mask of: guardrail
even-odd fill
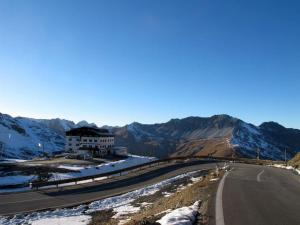
[[[35,181],[30,183],[30,187],[33,189],[37,189],[41,187],[51,186],[55,186],[58,187],[58,185],[70,183],[75,183],[86,180],[94,180],[98,178],[107,177],[120,174],[120,175],[125,172],[127,172],[145,167],[157,166],[162,163],[167,163],[178,160],[182,160],[201,159],[208,159],[208,157],[196,156],[198,157],[175,157],[157,160],[156,160],[146,163],[122,169],[116,170],[109,172],[93,175],[81,177],[72,178],[60,180],[46,181]],[[210,156],[209,160],[213,160],[212,156],[211,158]]]
[[[241,158],[216,157],[200,156],[192,156],[190,157],[173,157],[164,159],[156,160],[146,163],[122,169],[104,173],[93,175],[81,177],[72,178],[60,180],[46,181],[35,181],[30,183],[30,188],[38,190],[38,188],[49,186],[55,186],[57,187],[62,184],[73,183],[77,184],[76,183],[80,181],[89,180],[93,180],[93,181],[98,178],[107,177],[120,174],[120,175],[124,172],[133,171],[131,170],[141,169],[144,167],[149,167],[157,165],[157,166],[162,163],[167,163],[178,160],[184,160],[182,161],[197,159],[195,160],[204,159],[211,161],[213,160],[218,161],[230,161],[234,160],[236,162],[251,163],[256,162],[257,165],[257,160]]]

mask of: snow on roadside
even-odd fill
[[[199,207],[200,202],[198,201],[196,201],[192,206],[179,208],[172,211],[168,213],[159,220],[157,222],[161,224],[162,225],[193,225],[196,219]]]
[[[299,175],[300,175],[300,170],[297,169],[291,166],[287,166],[283,164],[274,164],[269,166],[273,167],[280,168],[294,171],[295,172]]]
[[[5,158],[1,160],[0,161],[2,164],[6,164],[13,163],[11,164],[16,163],[25,162],[29,160],[16,159],[12,158]]]
[[[220,179],[218,178],[214,178],[210,179],[210,181],[216,181]]]
[[[88,166],[84,167],[80,166],[60,166],[57,168],[62,168],[72,170],[75,172],[65,173],[55,173],[55,175],[52,179],[52,180],[57,179],[61,180],[62,179],[66,179],[78,177],[88,176],[105,173],[122,169],[146,163],[156,160],[156,158],[154,157],[150,157],[133,155],[129,155],[129,157],[123,160],[101,164],[97,166]]]
[[[156,160],[156,157],[150,157],[133,155],[129,155],[129,157],[123,160],[101,164],[97,166],[85,166],[87,167],[79,166],[58,166],[58,168],[62,168],[72,170],[75,172],[63,173],[53,173],[50,180],[60,180],[72,178],[88,176],[92,175],[101,174],[126,168],[146,163]],[[22,175],[17,175],[15,176],[6,176],[0,177],[0,185],[27,184],[33,180],[37,177],[33,175],[24,176]],[[9,192],[9,189],[0,189],[0,193],[5,192]],[[77,182],[82,183],[92,182],[92,180],[88,180],[84,181]],[[74,185],[74,182],[69,184],[65,184],[65,186]],[[18,191],[11,188],[11,192]],[[100,178],[96,180],[106,179],[104,178]]]
[[[45,211],[37,212],[26,214],[22,214],[16,215],[12,218],[6,217],[0,217],[0,225],[21,224],[37,224],[39,225],[46,221],[51,221],[51,225],[57,225],[61,224],[59,219],[63,219],[65,225],[70,221],[70,224],[75,225],[75,220],[81,218],[78,216],[89,216],[89,214],[98,211],[104,210],[108,210],[112,209],[117,215],[122,216],[122,220],[125,215],[125,211],[127,210],[127,213],[137,212],[141,207],[134,207],[130,204],[140,197],[154,194],[163,188],[183,178],[188,177],[195,176],[200,171],[191,172],[176,176],[152,185],[133,191],[126,193],[122,195],[112,197],[93,202],[87,205],[81,205],[77,207],[71,208],[59,209],[52,211]],[[83,225],[83,223],[79,225]]]
[[[91,216],[87,215],[82,215],[78,216],[63,217],[55,218],[47,218],[35,221],[33,221],[31,225],[47,225],[51,224],[56,225],[84,225],[89,224],[89,223],[91,220]]]
[[[191,177],[191,179],[190,180],[194,183],[198,182],[204,179],[203,178],[202,176],[198,177]]]
[[[152,195],[154,194],[164,187],[170,185],[174,182],[189,176],[192,176],[198,173],[200,171],[195,171],[191,172],[176,176],[147,187],[130,192],[127,193],[120,196],[117,196],[97,201],[94,202],[89,205],[89,210],[87,210],[88,213],[117,207],[128,204],[132,202],[140,197],[145,196]]]
[[[129,215],[127,214],[132,214],[140,211],[140,207],[138,207],[130,205],[124,205],[117,207],[113,209],[113,212],[117,213],[111,218],[120,219],[124,218],[122,217]]]

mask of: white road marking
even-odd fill
[[[257,181],[260,182],[261,182],[261,176],[264,172],[264,170],[262,170],[257,176]]]
[[[226,172],[220,182],[217,190],[215,211],[216,221],[216,225],[225,225],[223,211],[222,197],[223,189],[225,181],[225,179],[229,173],[230,172]]]

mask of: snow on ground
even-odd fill
[[[140,211],[140,207],[138,207],[130,205],[124,205],[117,207],[112,210],[116,213],[113,217],[113,218],[118,219],[119,219],[129,214],[135,213],[139,211]]]
[[[174,193],[168,192],[162,192],[162,195],[165,197],[169,197]]]
[[[274,165],[270,165],[273,167],[285,169],[294,171],[295,172],[300,175],[300,170],[296,169],[295,168],[291,166],[287,166],[283,164],[272,164]]]
[[[214,178],[210,179],[210,181],[216,181],[220,179],[218,178]]]
[[[17,159],[9,158],[5,158],[1,160],[0,161],[2,163],[16,163],[25,162],[29,160]]]
[[[80,166],[58,166],[58,168],[63,168],[75,171],[74,172],[66,173],[53,173],[50,180],[59,180],[71,178],[88,176],[93,175],[102,174],[108,172],[114,171],[130,167],[146,163],[156,160],[156,157],[150,157],[133,155],[129,155],[129,157],[123,160],[101,164],[97,166],[84,166],[86,167]],[[26,176],[18,175],[16,176],[10,176],[0,177],[0,185],[6,185],[19,184],[28,183],[37,178],[33,175]],[[87,180],[78,182],[78,184],[83,183],[91,182],[94,180]],[[9,192],[8,188],[7,190],[0,189],[0,193],[3,192]],[[65,184],[65,186],[74,185],[74,182],[69,184]],[[96,180],[106,179],[104,178],[100,178]],[[10,190],[14,192],[16,190],[12,189]]]
[[[60,225],[62,220],[64,225],[70,224],[75,225],[76,220],[79,225],[88,224],[88,219],[83,223],[79,223],[82,217],[83,218],[87,219],[90,213],[103,210],[107,210],[111,209],[115,212],[118,217],[122,215],[122,219],[125,217],[126,213],[128,214],[139,211],[141,207],[135,207],[130,204],[140,197],[154,194],[163,188],[183,178],[188,177],[196,176],[199,171],[194,171],[188,173],[176,176],[147,187],[126,193],[122,195],[112,197],[93,202],[87,205],[81,205],[77,207],[71,208],[59,209],[52,211],[45,211],[30,213],[25,215],[23,214],[16,215],[12,218],[6,217],[0,217],[0,225],[21,224],[33,224],[37,225],[43,224]]]
[[[203,178],[204,177],[191,177],[191,179],[190,180],[194,183],[201,181]]]
[[[96,201],[92,203],[89,206],[89,210],[86,212],[91,212],[103,210],[117,207],[128,204],[132,202],[140,197],[145,196],[152,195],[154,194],[164,187],[168,186],[169,185],[178,180],[182,179],[186,177],[195,175],[199,171],[193,171],[195,172],[191,172],[173,177],[150,186],[130,192],[127,193],[120,196],[112,197],[107,199]]]
[[[168,213],[159,220],[157,222],[161,224],[162,225],[193,225],[196,219],[198,208],[199,210],[199,200],[192,205],[193,206],[179,208],[172,211]]]
[[[67,179],[71,178],[87,176],[105,173],[122,169],[146,163],[156,160],[156,158],[154,157],[150,157],[133,155],[129,155],[129,157],[123,160],[101,164],[97,166],[88,166],[84,167],[80,166],[60,166],[57,168],[63,168],[76,171],[77,172],[63,173],[56,173],[52,180],[57,179]]]
[[[3,185],[12,185],[19,184],[28,183],[34,179],[36,179],[36,176],[32,175],[24,176],[26,175],[17,175],[13,176],[6,176],[0,177],[0,186]]]
[[[141,203],[137,203],[143,207],[149,206],[153,204],[154,203],[143,202]]]
[[[51,224],[56,225],[85,225],[89,223],[91,219],[91,216],[87,215],[81,215],[79,216],[62,217],[56,218],[47,218],[35,221],[32,222],[32,225],[47,225]]]
[[[0,142],[2,142],[6,145],[5,157],[10,158],[16,158],[31,159],[37,156],[42,156],[45,150],[47,154],[51,154],[56,151],[64,149],[65,140],[63,136],[59,134],[45,125],[40,123],[33,119],[27,118],[18,117],[14,118],[8,115],[0,114]],[[42,148],[41,143],[44,143]]]

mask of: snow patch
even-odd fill
[[[140,207],[138,207],[130,205],[124,205],[117,207],[113,209],[113,212],[117,213],[113,216],[113,218],[118,219],[122,218],[123,217],[129,215],[127,214],[132,214],[137,212],[140,211]]]
[[[77,172],[63,173],[55,173],[55,176],[50,180],[60,180],[86,176],[97,175],[118,170],[123,169],[130,167],[147,163],[156,160],[156,158],[154,157],[150,157],[133,155],[129,155],[128,158],[114,162],[112,162],[101,164],[97,166],[84,166],[86,167],[78,166],[59,166],[59,168],[63,168],[73,170]]]
[[[91,220],[91,216],[87,215],[82,215],[78,216],[61,217],[55,218],[48,218],[37,220],[32,222],[32,225],[50,225],[48,224],[55,225],[88,225]]]
[[[198,201],[191,205],[193,206],[179,208],[172,211],[168,213],[159,220],[157,222],[161,224],[162,225],[193,225],[196,219],[199,207],[200,202]]]

